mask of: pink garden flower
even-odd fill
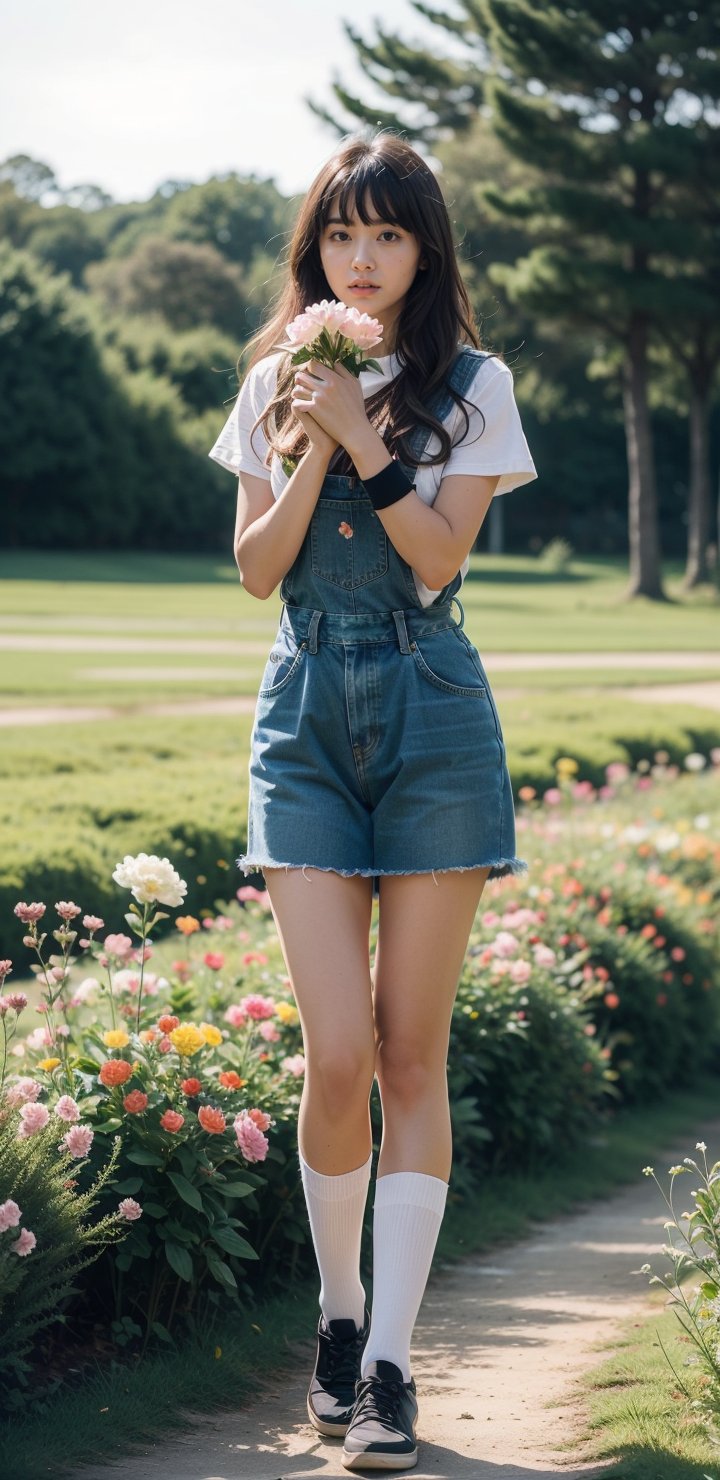
[[[224,1014],[224,1020],[228,1022],[233,1028],[241,1028],[245,1026],[247,1022],[247,1015],[243,1008],[238,1004],[233,1004],[227,1008]]]
[[[518,984],[525,984],[530,978],[532,974],[532,968],[529,962],[525,960],[518,960],[511,963],[509,971],[510,980]]]
[[[267,1021],[262,1023],[258,1031],[260,1036],[267,1042],[274,1042],[279,1040],[281,1035],[273,1023]]]
[[[123,959],[127,958],[133,951],[133,942],[130,937],[121,933],[114,933],[107,935],[103,943],[104,950],[110,955]]]
[[[203,962],[210,970],[217,971],[221,970],[225,963],[225,957],[223,953],[217,952],[206,952],[203,956]]]
[[[26,1229],[22,1229],[18,1238],[10,1246],[11,1251],[21,1257],[28,1255],[36,1247],[36,1237],[34,1233]]]
[[[0,987],[4,982],[5,978],[12,970],[12,959],[7,958],[0,961]]]
[[[27,1076],[23,1076],[8,1086],[6,1093],[6,1102],[9,1108],[16,1108],[28,1102],[37,1100],[42,1088],[38,1082]]]
[[[82,924],[91,934],[104,927],[104,921],[102,918],[87,914],[83,917]]]
[[[281,1060],[281,1067],[298,1078],[305,1073],[305,1059],[303,1054],[299,1053],[292,1056],[287,1056]]]
[[[78,1104],[72,1096],[66,1094],[60,1097],[55,1106],[55,1112],[58,1117],[65,1121],[72,1123],[77,1122],[80,1118],[80,1110]]]
[[[238,1146],[246,1161],[251,1162],[265,1161],[269,1145],[268,1139],[262,1132],[247,1111],[238,1113],[234,1121],[234,1128]]]
[[[29,904],[20,902],[14,906],[14,914],[24,923],[28,924],[35,923],[42,918],[46,910],[45,904],[37,902]]]
[[[94,1136],[94,1131],[90,1126],[82,1124],[72,1126],[61,1140],[73,1158],[81,1158],[88,1155]]]
[[[28,999],[25,993],[21,992],[15,992],[7,995],[6,999],[10,1007],[18,1013],[28,1006]],[[6,963],[0,963],[1,966]]]
[[[11,1198],[0,1204],[0,1233],[19,1224],[21,1215],[21,1211],[18,1205]]]
[[[493,955],[500,958],[506,958],[511,957],[517,954],[519,947],[519,943],[516,936],[506,931],[499,931],[490,947]]]
[[[41,1130],[47,1125],[50,1118],[49,1111],[44,1104],[30,1102],[21,1106],[20,1112],[21,1122],[17,1135],[17,1139],[27,1139]]]
[[[134,1221],[138,1219],[142,1216],[142,1207],[132,1198],[125,1198],[119,1203],[118,1210],[122,1216],[129,1221]]]
[[[274,1016],[276,1004],[273,999],[259,994],[251,994],[241,999],[240,1007],[252,1019],[258,1021]]]
[[[55,907],[57,912],[64,921],[68,922],[75,918],[81,912],[81,908],[72,902],[64,901],[59,901]]]

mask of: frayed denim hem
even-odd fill
[[[313,864],[295,864],[265,861],[251,861],[246,854],[236,859],[236,863],[244,875],[267,868],[301,869],[306,879],[305,868],[313,868],[319,871],[336,873],[343,877],[353,877],[357,876],[376,878],[387,876],[406,876],[431,873],[435,879],[435,873],[463,872],[490,866],[489,880],[510,874],[520,875],[528,872],[528,862],[518,858],[507,858],[464,866],[455,866],[445,869],[425,869],[385,870],[377,868],[345,870]]]

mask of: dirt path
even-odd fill
[[[582,1427],[582,1406],[572,1398],[575,1380],[602,1359],[622,1319],[647,1315],[650,1309],[648,1278],[636,1272],[646,1260],[659,1272],[668,1266],[661,1253],[666,1209],[653,1180],[642,1176],[639,1164],[637,1181],[606,1200],[540,1224],[532,1236],[505,1249],[432,1270],[413,1338],[412,1363],[419,1399],[418,1464],[414,1470],[397,1472],[426,1480],[542,1480],[562,1473],[569,1480],[603,1475],[605,1466],[585,1462],[578,1436]],[[342,1442],[322,1439],[307,1421],[305,1401],[316,1345],[311,1339],[297,1348],[296,1374],[268,1383],[266,1392],[247,1406],[199,1423],[188,1438],[158,1442],[123,1456],[121,1472],[105,1461],[102,1468],[80,1468],[74,1475],[80,1480],[209,1480],[313,1480],[317,1477],[348,1477],[339,1457]],[[712,1154],[720,1139],[720,1120],[708,1120],[693,1134],[684,1134],[651,1159],[662,1182],[668,1166],[694,1152],[696,1141],[705,1140]]]

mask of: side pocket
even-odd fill
[[[258,693],[259,698],[274,695],[288,686],[301,667],[307,651],[307,645],[305,641],[298,645],[294,635],[285,628],[280,628],[266,663]]]

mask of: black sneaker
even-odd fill
[[[356,1384],[356,1402],[352,1418],[346,1434],[341,1459],[345,1468],[397,1470],[414,1467],[418,1459],[415,1435],[418,1413],[415,1380],[405,1382],[400,1368],[392,1362],[381,1359],[370,1363],[365,1377]]]
[[[355,1402],[355,1387],[360,1375],[362,1353],[368,1338],[370,1326],[370,1316],[366,1307],[363,1326],[360,1331],[352,1318],[336,1318],[327,1323],[321,1312],[317,1330],[318,1344],[315,1368],[308,1392],[307,1403],[308,1415],[313,1426],[323,1435],[343,1437],[349,1425]]]

